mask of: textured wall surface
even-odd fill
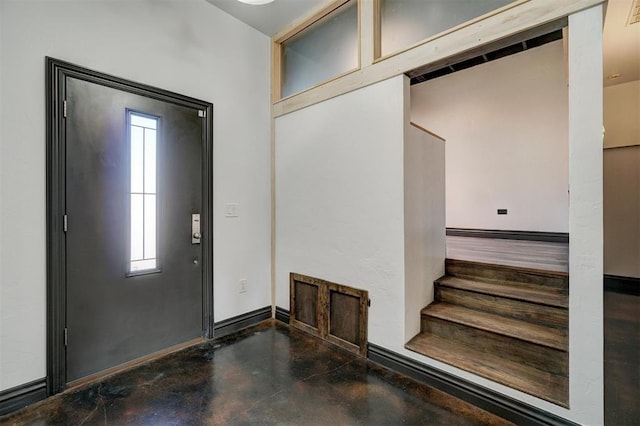
[[[568,180],[567,85],[564,72],[563,41],[556,41],[546,45],[412,86],[412,120],[446,139],[446,174],[447,226],[457,228],[491,229],[556,232],[568,232],[569,225]],[[497,209],[508,209],[508,215],[497,215]]]

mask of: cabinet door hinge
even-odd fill
[[[68,218],[67,214],[64,214],[63,217],[63,231],[66,233],[68,230]]]
[[[63,103],[63,117],[66,118],[67,116],[67,100],[64,100]]]
[[[370,307],[371,307],[371,299],[368,299],[367,302],[367,306]]]
[[[64,329],[64,346],[66,347],[68,344],[68,332],[66,326]]]
[[[204,110],[199,110],[198,112],[198,116],[202,118],[206,117],[206,111]]]

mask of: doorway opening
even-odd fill
[[[568,97],[565,70],[565,49],[561,29],[499,49],[445,68],[412,77],[411,98],[411,120],[446,138],[446,203],[447,257],[457,259],[562,272],[568,272],[568,216],[569,203],[568,180]]]
[[[519,40],[502,41],[500,46],[485,47],[485,52],[469,52],[469,56],[438,69],[426,69],[411,74],[411,121],[445,138],[446,257],[443,275],[433,283],[432,303],[420,310],[420,332],[404,346],[410,350],[564,407],[568,407],[569,380],[568,309],[569,191],[568,93],[565,70],[565,49],[561,28],[553,27],[550,32]]]

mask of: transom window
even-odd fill
[[[423,40],[514,2],[513,0],[380,0],[380,9],[379,13],[381,37],[380,55],[385,56],[407,48]]]
[[[359,46],[358,35],[358,9],[356,0],[349,0],[326,16],[281,43],[282,55],[282,97],[286,97],[322,83],[359,67],[358,50]]]
[[[129,272],[133,273],[157,270],[157,142],[158,118],[129,111],[128,118],[130,153],[130,240],[130,259]]]

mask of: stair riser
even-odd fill
[[[512,268],[505,266],[480,264],[472,262],[446,259],[446,274],[454,276],[469,279],[476,279],[494,281],[509,281],[525,283],[554,288],[564,292],[568,292],[568,276],[558,273],[528,270],[528,271],[521,268]]]
[[[497,354],[511,361],[528,365],[541,370],[564,376],[568,376],[568,356],[566,352],[494,333],[424,315],[421,320],[422,333],[430,333],[444,338],[451,339],[472,348],[477,351]]]
[[[553,307],[496,296],[479,293],[436,285],[435,290],[435,300],[449,303],[469,308],[513,318],[550,326],[562,328],[566,328],[568,324],[568,313],[567,309]]]

